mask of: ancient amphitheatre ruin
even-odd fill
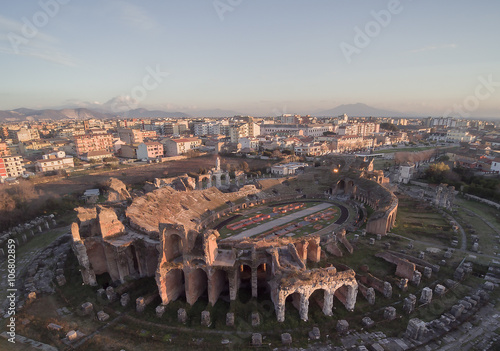
[[[299,311],[301,320],[308,320],[309,299],[314,293],[325,315],[331,316],[334,300],[339,300],[349,312],[354,309],[359,289],[365,297],[374,294],[373,287],[359,286],[354,269],[343,265],[331,265],[327,267],[312,267],[324,255],[342,255],[340,248],[352,253],[353,247],[345,237],[346,231],[353,231],[366,222],[366,232],[384,236],[394,224],[398,205],[397,197],[385,186],[388,182],[380,171],[373,171],[371,163],[360,159],[332,159],[325,159],[320,167],[306,168],[302,174],[280,178],[267,178],[242,181],[237,191],[229,191],[216,179],[216,186],[211,186],[212,178],[206,187],[200,180],[185,176],[154,181],[149,192],[132,200],[124,185],[116,180],[112,180],[111,193],[105,205],[77,209],[78,219],[72,226],[73,248],[79,261],[83,282],[88,285],[97,286],[97,276],[107,273],[115,286],[144,277],[155,277],[158,292],[149,298],[136,299],[137,309],[142,308],[159,295],[162,307],[182,297],[192,306],[203,294],[208,295],[208,302],[213,305],[220,299],[235,300],[243,288],[254,297],[265,293],[272,300],[277,321],[283,322],[285,318],[285,302],[290,300]],[[369,205],[373,210],[369,217],[363,204]]]

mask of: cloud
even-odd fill
[[[69,66],[77,66],[76,62],[73,57],[57,46],[58,39],[45,33],[41,32],[40,28],[36,28],[33,24],[31,29],[26,29],[27,25],[23,22],[11,19],[0,15],[0,53],[25,56],[52,62],[62,65]]]
[[[120,18],[128,24],[135,28],[143,30],[151,30],[159,27],[159,23],[155,20],[147,13],[145,9],[136,5],[122,1],[116,1],[115,5],[118,11]]]
[[[433,45],[421,48],[408,51],[410,53],[416,53],[428,51],[432,51],[442,49],[454,49],[458,47],[458,45],[456,44],[444,44],[446,45],[441,45],[439,46]]]

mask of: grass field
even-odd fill
[[[409,238],[415,240],[420,240],[432,243],[449,246],[454,237],[458,237],[460,243],[460,236],[455,234],[451,229],[451,227],[441,214],[437,213],[433,207],[422,204],[418,201],[407,198],[400,198],[396,220],[396,225],[391,231],[395,233]]]
[[[420,147],[411,147],[397,148],[378,150],[376,150],[375,153],[386,153],[405,152],[415,152],[427,150],[431,149],[435,149],[438,147],[434,146],[424,146]]]

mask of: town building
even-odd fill
[[[142,143],[138,145],[137,150],[137,158],[142,160],[143,159],[154,159],[158,158],[163,157],[164,153],[164,149],[163,144],[162,144],[158,142],[145,142],[147,143]]]
[[[0,158],[0,179],[11,178],[16,178],[24,174],[25,170],[23,158],[20,156],[5,156]]]
[[[197,138],[177,138],[175,139],[164,139],[162,142],[164,146],[164,150],[165,156],[178,156],[183,154],[190,150],[198,149],[201,145],[201,140]]]
[[[105,150],[99,150],[95,151],[90,151],[81,155],[81,159],[88,162],[93,161],[97,161],[97,162],[101,161],[106,158],[110,158],[113,157],[113,153]]]
[[[309,165],[305,163],[290,162],[292,163],[280,164],[276,164],[272,166],[271,167],[271,172],[272,174],[285,175],[292,175],[297,174],[298,169],[303,169]]]
[[[59,151],[60,152],[55,152],[47,155],[43,155],[43,159],[35,162],[35,168],[36,172],[44,172],[60,170],[65,170],[69,169],[74,168],[74,158],[70,156],[71,157],[66,156],[65,152]]]
[[[91,130],[89,133],[81,136],[75,136],[74,141],[77,155],[81,155],[85,153],[97,151],[110,151],[114,149],[113,144],[113,139],[112,135],[106,133],[102,133],[98,131],[95,132]]]

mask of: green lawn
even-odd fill
[[[413,240],[419,240],[449,246],[454,237],[457,235],[460,242],[460,235],[455,234],[451,229],[451,227],[441,214],[436,213],[435,209],[429,206],[421,205],[417,200],[404,199],[400,199],[398,209],[396,220],[396,225],[391,231],[395,233],[409,238]]]
[[[405,152],[415,152],[439,148],[436,146],[423,146],[421,147],[412,147],[396,148],[380,150],[376,150],[375,153],[386,153]]]

